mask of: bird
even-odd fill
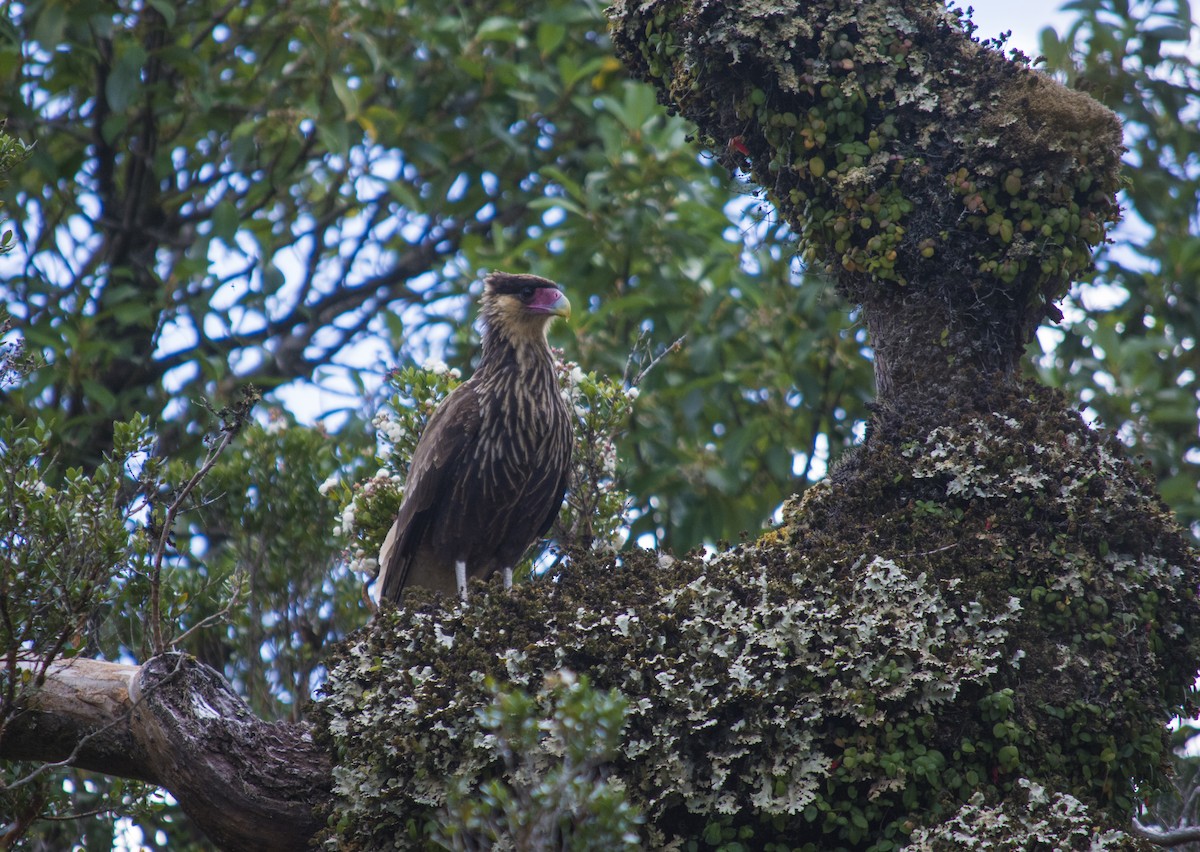
[[[488,578],[503,570],[505,588],[511,588],[513,569],[532,542],[546,534],[560,511],[569,480],[572,445],[572,418],[557,383],[554,359],[546,334],[554,318],[570,318],[570,302],[556,283],[540,276],[494,271],[485,277],[481,300],[482,354],[474,374],[439,403],[419,438],[411,460],[401,504],[380,552],[379,598],[399,604],[406,589],[415,586],[458,595],[465,603],[469,578]]]

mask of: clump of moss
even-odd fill
[[[634,74],[657,85],[662,102],[695,122],[705,143],[732,169],[744,170],[762,188],[801,237],[801,252],[810,262],[836,274],[842,291],[857,303],[872,304],[901,293],[923,292],[973,327],[962,339],[995,351],[1016,352],[1071,284],[1087,274],[1107,223],[1116,221],[1121,128],[1115,115],[1090,98],[971,40],[942,0],[757,0],[752,3],[717,0],[617,0],[610,12],[615,49]]]
[[[644,846],[661,849],[676,839],[694,840],[702,850],[737,842],[764,849],[893,849],[904,845],[915,830],[963,817],[964,807],[1000,807],[1034,783],[1078,801],[1097,830],[1122,828],[1143,788],[1161,784],[1166,755],[1163,723],[1187,706],[1200,652],[1200,565],[1147,480],[1046,390],[1018,387],[941,399],[941,410],[954,413],[940,429],[920,431],[907,418],[879,422],[855,460],[789,510],[781,529],[707,560],[696,556],[672,561],[639,551],[610,558],[578,555],[558,580],[476,592],[468,608],[444,608],[437,600],[383,613],[334,663],[323,709],[327,737],[337,756],[337,812],[331,816],[329,840],[344,849],[420,848],[449,791],[502,774],[503,763],[475,713],[489,701],[488,677],[538,694],[547,675],[564,668],[586,674],[597,689],[616,690],[629,702],[621,746],[606,770],[645,818]]]

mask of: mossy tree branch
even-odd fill
[[[972,40],[940,0],[872,0],[851,4],[835,1],[617,0],[610,13],[616,50],[635,73],[657,85],[662,102],[695,122],[705,142],[732,169],[742,170],[767,191],[782,217],[801,234],[801,251],[814,269],[832,274],[843,294],[862,305],[874,348],[879,402],[893,403],[963,374],[967,364],[996,379],[1011,375],[1040,320],[1058,314],[1053,302],[1091,268],[1091,249],[1103,239],[1106,225],[1116,220],[1121,128],[1115,115],[1087,96],[1067,89],[1024,64]]]
[[[785,505],[781,527],[713,558],[577,554],[556,581],[473,598],[469,609],[421,599],[382,614],[333,664],[319,722],[340,766],[326,841],[344,848],[419,848],[421,832],[436,830],[453,785],[476,784],[481,796],[505,769],[478,722],[487,677],[531,689],[565,666],[626,697],[630,710],[612,772],[646,820],[642,840],[650,848],[729,840],[756,848],[957,850],[967,840],[988,848],[1148,848],[1128,832],[1138,799],[1162,787],[1168,760],[1165,720],[1190,711],[1200,646],[1200,560],[1140,471],[1059,396],[1017,375],[1023,348],[1073,280],[1091,270],[1091,251],[1114,219],[1122,129],[1109,110],[971,39],[940,0],[618,0],[611,10],[613,42],[632,71],[657,85],[664,104],[695,122],[710,149],[760,185],[800,236],[802,252],[863,309],[874,350],[879,410],[864,444],[821,485]]]

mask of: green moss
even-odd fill
[[[767,194],[801,238],[801,254],[812,264],[836,275],[843,292],[859,303],[877,302],[888,289],[917,288],[981,324],[984,338],[1003,349],[1024,341],[1073,281],[1087,275],[1105,227],[1116,219],[1121,129],[1115,116],[1095,101],[970,40],[941,0],[846,3],[835,0],[759,0],[755,2],[617,1],[611,12],[614,46],[633,72],[658,85],[662,102],[694,121],[707,145],[732,169],[744,170]]]
[[[858,456],[788,509],[783,528],[708,560],[695,556],[672,561],[639,551],[608,559],[578,555],[558,581],[476,592],[469,608],[443,610],[435,601],[385,614],[344,648],[322,705],[327,736],[337,755],[337,809],[329,836],[341,848],[417,847],[454,782],[483,783],[503,770],[493,742],[481,732],[475,711],[489,700],[485,677],[538,693],[547,675],[565,667],[588,675],[596,688],[621,692],[629,706],[621,747],[607,769],[646,818],[644,846],[661,848],[675,836],[697,840],[701,847],[897,849],[917,828],[963,817],[964,808],[1004,807],[1028,780],[1078,802],[1095,828],[1114,829],[1126,824],[1136,796],[1163,782],[1165,720],[1186,706],[1198,659],[1200,565],[1144,477],[1048,391],[1019,388],[932,401],[954,417],[925,436],[906,418],[879,421]]]

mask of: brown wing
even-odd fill
[[[380,598],[398,602],[406,585],[415,558],[440,512],[444,511],[446,502],[479,430],[480,420],[479,400],[473,384],[469,381],[452,392],[434,412],[419,440],[407,475],[405,495],[387,539],[393,543],[389,552],[386,540],[380,555],[381,569]]]

